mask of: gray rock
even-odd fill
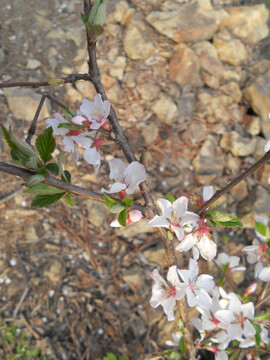
[[[86,199],[86,204],[88,212],[88,218],[91,223],[92,224],[97,227],[101,227],[102,226],[107,222],[107,218],[108,214],[105,204],[98,203],[88,199],[87,201]]]
[[[218,175],[222,175],[223,170],[225,165],[225,156],[222,151],[218,146],[217,141],[213,135],[208,135],[199,152],[192,162],[196,173],[204,175],[210,175],[214,174]]]

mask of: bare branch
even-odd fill
[[[31,139],[34,134],[35,134],[37,121],[43,105],[47,95],[43,94],[36,112],[34,118],[28,131],[28,134],[26,139],[26,143],[31,144]]]

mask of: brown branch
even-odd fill
[[[0,88],[22,87],[27,87],[36,88],[48,86],[53,86],[48,83],[53,80],[55,79],[52,79],[48,81],[36,82],[24,82],[4,83],[0,84]],[[89,81],[89,75],[87,74],[71,74],[66,77],[61,77],[58,79],[62,79],[64,84],[69,83],[73,83],[80,80]]]
[[[26,143],[31,144],[31,139],[34,134],[35,134],[37,121],[43,105],[47,95],[43,94],[36,112],[34,118],[28,131],[28,134],[26,139]]]
[[[103,194],[96,193],[88,190],[84,188],[78,186],[72,185],[61,180],[57,179],[50,175],[46,175],[43,182],[47,184],[66,191],[72,194],[93,200],[94,201],[100,202],[105,204],[105,202]],[[26,180],[32,176],[36,174],[29,170],[12,165],[5,163],[0,161],[0,171],[12,175],[18,176]],[[145,217],[147,216],[146,208],[140,204],[134,203],[132,207],[135,210],[140,210]],[[112,198],[112,199],[117,201],[117,199]]]
[[[264,165],[269,161],[270,161],[270,149],[269,151],[265,153],[263,157],[255,163],[249,168],[241,174],[234,179],[224,187],[216,192],[212,197],[212,198],[207,201],[200,207],[195,211],[197,214],[201,216],[205,211],[205,210],[222,196],[233,188],[237,185],[243,180],[252,174],[258,169]]]

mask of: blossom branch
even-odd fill
[[[36,88],[47,86],[51,86],[50,82],[54,80],[49,81],[35,82],[24,82],[4,83],[0,83],[0,88],[23,87],[27,87]],[[69,83],[73,83],[80,80],[89,81],[89,74],[71,74],[66,77],[60,77],[59,79],[63,80],[63,84]]]
[[[237,185],[243,180],[252,174],[258,169],[264,165],[269,161],[270,161],[270,149],[269,151],[265,153],[263,157],[255,163],[249,168],[241,174],[234,179],[224,187],[216,192],[213,196],[194,212],[198,213],[197,214],[201,216],[205,211],[205,210],[222,196],[233,188]]]
[[[28,131],[28,134],[26,139],[26,143],[31,144],[31,140],[33,135],[35,134],[37,121],[43,105],[45,101],[47,95],[43,94],[36,112],[34,118]]]

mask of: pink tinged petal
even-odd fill
[[[270,281],[270,267],[266,267],[264,268],[263,268],[261,272],[260,271],[258,278],[259,276],[259,279],[265,282],[266,282]]]
[[[215,318],[221,323],[225,325],[229,325],[231,323],[235,320],[235,316],[234,316],[232,311],[228,310],[224,309],[226,310],[219,310],[215,312]]]
[[[172,206],[174,211],[175,211],[175,216],[177,219],[182,218],[182,217],[187,210],[188,202],[188,198],[183,196],[174,201],[174,202]]]
[[[193,234],[189,234],[181,241],[179,245],[177,245],[176,250],[180,252],[187,251],[191,249],[195,244],[197,240],[197,239]]]
[[[142,182],[146,180],[146,174],[144,165],[136,161],[134,161],[128,165],[123,174],[124,176],[123,180],[127,187],[126,193],[128,194],[132,194],[137,186]]]
[[[121,227],[121,226],[117,219],[116,219],[114,220],[110,223],[111,228],[112,227]]]
[[[142,211],[137,210],[133,210],[129,213],[129,217],[132,222],[136,222],[140,221],[143,216],[141,212]]]
[[[85,117],[81,116],[82,115],[79,115],[75,116],[75,117],[71,119],[71,121],[73,124],[82,125],[84,124],[82,123],[86,121]]]
[[[192,281],[198,276],[199,272],[199,267],[197,261],[195,261],[195,260],[191,258],[189,261],[189,265],[190,279]]]
[[[55,116],[57,118],[51,118],[46,120],[47,125],[49,125],[46,127],[50,127],[50,125],[53,129],[53,134],[56,135],[62,136],[66,135],[69,131],[68,129],[62,128],[58,128],[59,124],[63,123],[67,123],[67,122],[60,114],[56,113]]]
[[[215,324],[211,321],[209,319],[203,318],[202,321],[202,325],[204,330],[209,331],[211,331],[215,329],[217,325]]]
[[[213,186],[205,186],[203,189],[203,199],[205,202],[209,200],[213,195]]]
[[[162,284],[160,285],[165,285],[167,288],[168,286],[166,282],[163,278],[159,273],[157,269],[154,269],[151,274],[151,276],[155,282],[160,283]]]
[[[176,236],[179,241],[181,241],[184,237],[184,235],[185,233],[183,228],[175,226],[171,226],[172,230],[174,231]]]
[[[96,149],[97,148],[92,148],[85,150],[85,151],[83,156],[85,160],[86,161],[91,165],[95,165],[99,163],[100,163],[100,159],[101,159],[100,155]]]
[[[164,217],[169,219],[171,218],[172,210],[172,203],[169,201],[165,199],[160,198],[156,200],[161,210]]]
[[[113,159],[109,161],[110,173],[109,175],[110,179],[120,182],[124,181],[123,180],[123,174],[126,168],[126,165],[122,160],[118,159]]]
[[[97,122],[98,121],[91,122],[90,127],[90,129],[95,130],[97,130],[101,128],[106,121],[106,118],[103,118],[101,121]]]
[[[197,245],[200,251],[201,255],[205,260],[210,261],[214,259],[216,255],[217,249],[217,247],[215,243],[205,235],[204,234],[197,243]]]
[[[243,335],[247,338],[255,335],[256,334],[256,330],[255,329],[252,325],[249,320],[245,320],[244,322]]]
[[[115,193],[117,193],[121,191],[126,189],[126,185],[118,182],[117,182],[113,184],[112,184],[110,188],[110,189],[107,190],[103,188],[102,187],[101,192],[105,192],[110,194]]]
[[[189,306],[192,307],[196,306],[197,304],[197,300],[195,295],[188,286],[186,289],[187,301]]]
[[[215,285],[215,283],[212,276],[205,274],[203,274],[199,276],[196,282],[196,285],[200,288],[202,288],[206,290],[206,291],[210,291]]]
[[[164,227],[169,228],[170,224],[167,219],[163,216],[160,216],[156,215],[152,220],[148,222],[148,225],[151,227]]]
[[[199,289],[201,290],[195,290],[195,292],[197,300],[198,305],[203,308],[210,309],[212,304],[212,300],[208,293],[203,289]]]

